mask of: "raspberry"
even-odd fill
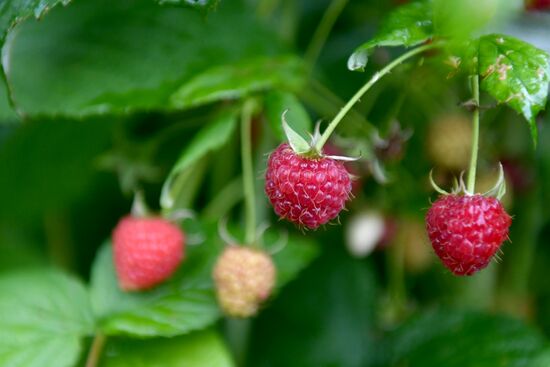
[[[213,275],[216,287],[218,301],[221,307],[226,314],[233,317],[248,317],[256,314],[261,303],[269,297],[274,286],[276,277],[276,269],[269,255],[262,251],[248,247],[234,246],[228,246],[219,258],[214,268]]]
[[[487,266],[493,256],[507,238],[511,219],[497,199],[492,197],[486,197],[478,194],[465,196],[451,195],[441,196],[431,207],[426,216],[426,225],[428,234],[434,250],[445,266],[456,275],[471,275]]]
[[[310,158],[297,155],[288,144],[282,143],[269,157],[266,175],[265,191],[277,215],[301,226],[313,229],[317,228],[335,218],[345,206],[345,202],[349,199],[352,187],[350,176],[343,163],[328,157]]]
[[[183,259],[184,253],[184,236],[180,228],[164,219],[159,217],[136,217],[128,216],[120,220],[113,233],[113,246],[115,267],[121,289],[128,291],[149,289],[161,283],[173,274]]]
[[[527,1],[527,9],[532,10],[546,10],[550,9],[550,0],[529,0],[531,1]]]

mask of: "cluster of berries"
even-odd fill
[[[278,146],[269,156],[265,178],[265,192],[277,215],[305,229],[315,229],[335,219],[344,208],[346,203],[352,197],[352,178],[344,164],[349,158],[323,154],[315,145],[318,136],[314,136],[311,143],[289,141]],[[427,231],[434,250],[446,267],[456,275],[470,275],[487,266],[508,235],[511,219],[498,199],[487,195],[474,194],[465,191],[461,194],[443,194],[431,207],[426,216]],[[122,219],[113,232],[113,250],[115,267],[121,289],[128,291],[147,290],[163,282],[174,274],[184,258],[185,237],[180,227],[161,217],[129,216]],[[218,259],[213,271],[219,304],[226,314],[236,317],[247,317],[256,314],[261,304],[270,296],[276,280],[276,269],[270,256],[264,251],[249,247],[232,245],[227,247]],[[285,130],[290,129],[282,116]],[[305,148],[301,150],[295,148],[300,145]]]

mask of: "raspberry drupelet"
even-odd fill
[[[508,238],[508,234],[511,223],[511,217],[507,214],[499,200],[493,197],[486,197],[482,195],[458,195],[451,194],[441,196],[431,207],[426,216],[426,227],[433,249],[446,267],[455,275],[471,275],[487,266],[504,241]]]
[[[340,212],[345,206],[346,201],[350,198],[352,183],[350,176],[343,163],[329,157],[310,157],[297,155],[287,143],[283,143],[269,156],[265,180],[265,191],[278,216],[305,228],[315,229],[337,217]]]

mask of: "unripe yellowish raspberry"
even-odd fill
[[[460,115],[447,115],[436,120],[430,125],[428,135],[428,153],[436,165],[449,170],[456,171],[464,170],[468,166],[471,152],[472,140],[472,129],[470,120],[464,116]]]
[[[225,314],[234,317],[249,317],[256,314],[262,302],[270,296],[276,280],[276,269],[270,256],[266,253],[260,250],[248,247],[236,246],[228,246],[218,259],[213,272],[213,276],[216,287],[218,301]]]

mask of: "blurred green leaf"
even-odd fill
[[[63,208],[82,197],[92,188],[96,170],[96,159],[109,146],[113,118],[82,121],[51,121],[29,122],[15,129],[0,146],[0,200],[3,208],[0,212],[0,218],[15,221],[34,219],[42,220],[47,212]]]
[[[0,257],[0,272],[12,271],[18,268],[27,267],[45,266],[47,262],[42,253],[38,249],[40,244],[39,241],[27,232],[14,225],[3,225],[0,221],[0,253],[3,253]]]
[[[229,100],[242,98],[252,93],[272,88],[291,89],[297,89],[303,82],[305,73],[302,61],[293,55],[275,58],[257,58],[239,62],[234,64],[215,67],[197,75],[182,85],[170,98],[172,105],[176,108],[181,109],[193,107],[221,100]]]
[[[186,259],[178,271],[169,281],[147,292],[124,292],[119,289],[112,258],[112,249],[109,243],[102,247],[93,266],[91,279],[92,287],[92,304],[99,321],[100,328],[106,335],[119,335],[123,334],[143,337],[162,336],[172,336],[189,333],[191,331],[204,328],[215,322],[221,316],[217,305],[210,273],[218,251],[215,247],[219,245],[211,236],[208,240],[199,246],[187,247]]]
[[[275,253],[272,257],[277,269],[277,282],[276,287],[280,289],[295,278],[303,270],[319,255],[319,247],[314,244],[310,239],[294,235],[289,237],[287,243],[283,249]],[[267,233],[264,240],[268,243],[276,243],[277,241],[273,233]]]
[[[22,271],[5,274],[0,277],[0,365],[14,367],[66,367],[73,366],[79,358],[81,347],[81,337],[94,333],[94,322],[86,289],[80,281],[53,269],[29,269]]]
[[[163,186],[161,198],[161,205],[164,209],[168,209],[172,207],[180,189],[184,190],[188,181],[195,172],[193,168],[196,164],[210,152],[220,148],[230,139],[236,125],[237,119],[237,111],[233,110],[223,112],[209,124],[202,128],[184,150],[175,164]]]
[[[148,339],[144,341],[123,339],[110,339],[105,349],[103,358],[100,364],[101,367],[151,367],[155,366],[170,367],[232,367],[234,364],[220,336],[212,330],[206,330],[192,333],[184,336],[169,338]]]
[[[265,312],[261,314],[255,324],[251,338],[250,355],[246,365],[255,367],[272,366],[298,367],[305,366],[328,366],[351,367],[365,366],[374,353],[374,338],[371,331],[375,320],[374,313],[376,302],[376,286],[372,267],[368,264],[349,258],[338,243],[332,243],[332,247],[324,249],[325,253],[288,286]]]
[[[385,358],[375,365],[380,366],[399,366],[403,365],[429,367],[461,367],[465,366],[474,367],[531,367],[538,356],[548,344],[538,333],[519,321],[505,317],[466,312],[447,310],[441,310],[424,314],[410,321],[390,334],[389,338],[381,348],[385,353]]]
[[[493,19],[496,14],[500,0],[433,0],[434,16],[434,25],[437,33],[444,36],[451,37],[465,38],[487,25]]]
[[[34,17],[38,19],[42,18],[46,13],[58,4],[66,5],[72,0],[4,0],[0,5],[0,43],[3,43],[8,32],[8,31],[27,18]]]
[[[427,0],[414,2],[401,6],[391,13],[383,22],[379,30],[373,39],[365,43],[355,50],[348,60],[348,68],[351,70],[363,70],[367,63],[368,59],[368,54],[371,49],[378,46],[405,46],[407,47],[417,45],[431,39],[433,35],[433,5],[431,1]]]
[[[308,133],[312,133],[312,123],[308,113],[305,108],[293,93],[275,90],[266,94],[265,103],[265,110],[269,124],[276,137],[280,141],[285,141],[286,139],[282,124],[282,115],[285,110],[288,110],[286,117],[288,123],[294,131],[298,132],[304,138],[308,137]]]
[[[0,80],[0,124],[13,122],[18,120],[18,117],[11,107],[9,103],[7,92],[7,88],[4,82]]]
[[[27,115],[51,115],[82,116],[111,113],[130,113],[134,111],[171,109],[170,96],[180,87],[197,75],[216,66],[235,63],[252,57],[271,56],[278,53],[282,48],[273,35],[260,25],[241,2],[221,2],[217,11],[210,13],[206,18],[194,10],[167,6],[159,6],[150,0],[132,0],[120,1],[99,0],[76,2],[67,7],[53,10],[40,22],[25,22],[18,26],[5,51],[4,63],[9,65],[8,76],[16,106]]]
[[[480,37],[478,50],[479,73],[482,78],[481,83],[481,88],[489,93],[500,103],[504,103],[523,115],[530,125],[533,139],[537,143],[537,129],[535,119],[536,115],[545,107],[547,97],[550,75],[549,57],[547,53],[525,42],[512,37],[496,34]]]

